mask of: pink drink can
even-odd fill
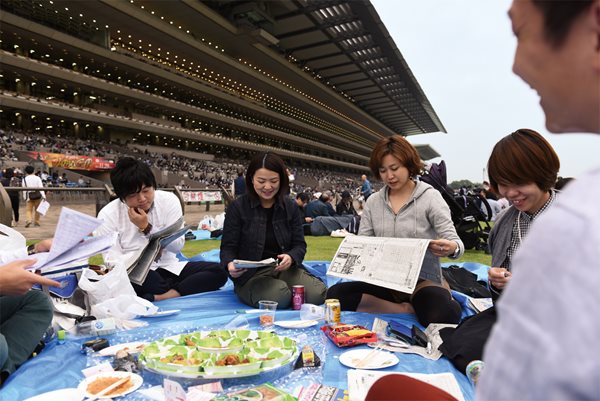
[[[293,310],[299,310],[301,309],[301,305],[304,304],[304,298],[305,290],[303,285],[294,285],[292,288],[292,298]]]

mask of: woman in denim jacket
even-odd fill
[[[222,265],[233,281],[235,292],[241,301],[248,305],[257,307],[260,300],[269,300],[278,302],[278,309],[288,308],[291,303],[291,287],[295,285],[303,285],[305,289],[305,303],[320,304],[325,300],[326,287],[323,282],[306,271],[302,264],[306,251],[301,214],[297,205],[289,196],[289,181],[283,160],[277,155],[268,152],[255,156],[249,164],[245,177],[247,191],[228,206],[224,224],[220,256]],[[273,257],[279,263],[274,267],[263,267],[255,269],[237,269],[233,263],[234,259],[257,261]]]

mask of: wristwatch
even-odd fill
[[[27,246],[27,253],[28,255],[32,255],[36,253],[35,246],[35,244],[30,244],[32,245]]]
[[[153,226],[152,225],[149,221],[147,225],[143,230],[141,229],[139,229],[140,233],[142,233],[144,235],[148,235],[151,231]]]
[[[460,252],[460,247],[458,243],[459,242],[455,242],[457,246],[454,252],[450,257],[450,258],[454,259],[458,258],[458,256]]]

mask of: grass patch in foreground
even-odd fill
[[[312,261],[321,260],[330,261],[332,260],[339,245],[344,239],[324,236],[320,237],[306,236],[307,248],[307,253],[305,259]],[[202,240],[198,241],[187,241],[183,249],[183,254],[189,257],[213,249],[220,247],[220,240]],[[475,262],[484,264],[489,266],[491,263],[491,256],[482,251],[472,250],[467,250],[461,259],[454,260],[447,258],[442,258],[440,262]]]

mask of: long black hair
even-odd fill
[[[246,192],[248,196],[254,199],[260,199],[254,188],[253,179],[256,171],[262,168],[272,171],[278,174],[280,179],[280,186],[275,198],[279,202],[290,193],[289,179],[284,161],[277,155],[271,152],[257,154],[250,162],[247,169],[245,178],[246,184]]]

